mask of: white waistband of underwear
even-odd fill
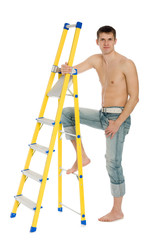
[[[122,108],[114,107],[113,108],[107,107],[102,107],[102,112],[107,113],[120,113],[124,110]]]

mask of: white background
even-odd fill
[[[1,197],[0,201],[1,211],[1,225],[0,235],[5,239],[32,239],[37,240],[46,239],[86,239],[94,237],[98,239],[143,239],[147,238],[159,239],[159,217],[160,213],[159,176],[159,100],[159,53],[160,49],[159,16],[158,0],[137,1],[118,0],[108,1],[72,1],[30,0],[26,1],[22,0],[7,0],[0,2],[0,114],[1,164],[0,171],[0,177]],[[103,132],[81,125],[81,131],[86,152],[93,162],[84,169],[84,189],[87,226],[83,228],[80,224],[80,217],[66,209],[61,214],[57,210],[57,151],[53,156],[49,173],[49,180],[46,187],[36,233],[29,233],[33,217],[33,212],[25,207],[20,205],[15,219],[10,218],[14,200],[13,196],[16,194],[28,151],[28,145],[31,141],[36,122],[35,120],[39,112],[65,21],[72,24],[80,20],[83,24],[76,53],[74,64],[79,63],[92,54],[99,53],[99,49],[95,42],[97,29],[104,25],[112,25],[117,31],[117,40],[116,51],[126,56],[134,61],[137,67],[140,85],[140,100],[132,115],[132,124],[130,132],[126,139],[123,157],[123,164],[126,181],[126,194],[123,202],[124,220],[111,223],[100,223],[97,219],[110,211],[112,204],[112,197],[110,193],[110,185],[105,166],[105,140]],[[95,71],[91,70],[78,76],[80,107],[100,109],[101,105],[101,88]],[[64,204],[68,205],[79,211],[79,193],[77,180],[73,175],[68,177],[63,173],[63,194]],[[63,167],[67,168],[72,165],[76,157],[71,145],[63,138]],[[24,191],[29,199],[35,200],[37,196],[39,187],[38,183],[28,180],[25,185]],[[59,65],[67,61],[69,53],[74,30],[70,29],[67,36],[65,48]],[[32,165],[42,173],[45,160],[45,156],[37,152],[33,157]],[[43,127],[38,139],[38,143],[45,145],[49,144],[51,127]],[[50,99],[45,116],[54,119],[58,99]],[[64,106],[73,106],[73,98],[67,98]]]

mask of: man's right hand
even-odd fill
[[[69,74],[71,73],[72,69],[72,67],[68,66],[68,65],[67,61],[64,65],[61,65],[61,71],[62,75]]]

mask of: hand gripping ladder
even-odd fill
[[[72,27],[75,27],[75,32],[73,40],[69,58],[68,65],[72,67],[76,49],[80,32],[82,26],[82,22],[78,22],[74,25],[71,25],[65,22],[62,34],[58,49],[47,87],[37,122],[30,147],[25,165],[22,171],[22,175],[20,183],[17,194],[15,197],[15,201],[12,212],[10,217],[13,218],[16,216],[17,209],[20,204],[21,203],[30,208],[34,210],[34,215],[32,224],[30,232],[34,232],[36,231],[39,214],[41,207],[42,200],[48,175],[51,160],[57,135],[58,135],[58,211],[62,211],[62,206],[66,206],[62,202],[62,176],[61,172],[65,169],[62,169],[62,141],[61,137],[62,133],[62,123],[60,122],[64,101],[68,86],[72,78],[74,94],[72,94],[74,97],[75,119],[77,149],[78,163],[78,174],[80,198],[81,220],[81,225],[86,225],[85,214],[84,200],[83,181],[82,164],[81,143],[80,127],[79,112],[78,93],[77,80],[77,70],[73,69],[72,73],[61,76],[60,68],[58,66],[59,61],[62,51],[68,30]],[[28,177],[33,179],[40,183],[39,193],[36,204],[21,194],[26,180]],[[29,169],[30,164],[32,156],[35,151],[39,151],[47,155],[43,175],[36,173]],[[53,128],[49,148],[44,147],[36,143],[40,129],[43,124],[51,125]],[[49,96],[59,96],[58,107],[56,115],[55,121],[49,120],[51,119],[44,118],[44,114],[47,104]],[[59,75],[59,79],[55,87],[52,88],[53,81],[56,73],[60,74]]]

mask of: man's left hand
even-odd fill
[[[110,135],[111,139],[112,139],[117,131],[118,131],[120,126],[119,127],[119,123],[118,125],[117,122],[113,120],[109,120],[109,125],[106,129],[105,131],[106,137],[109,137]]]

